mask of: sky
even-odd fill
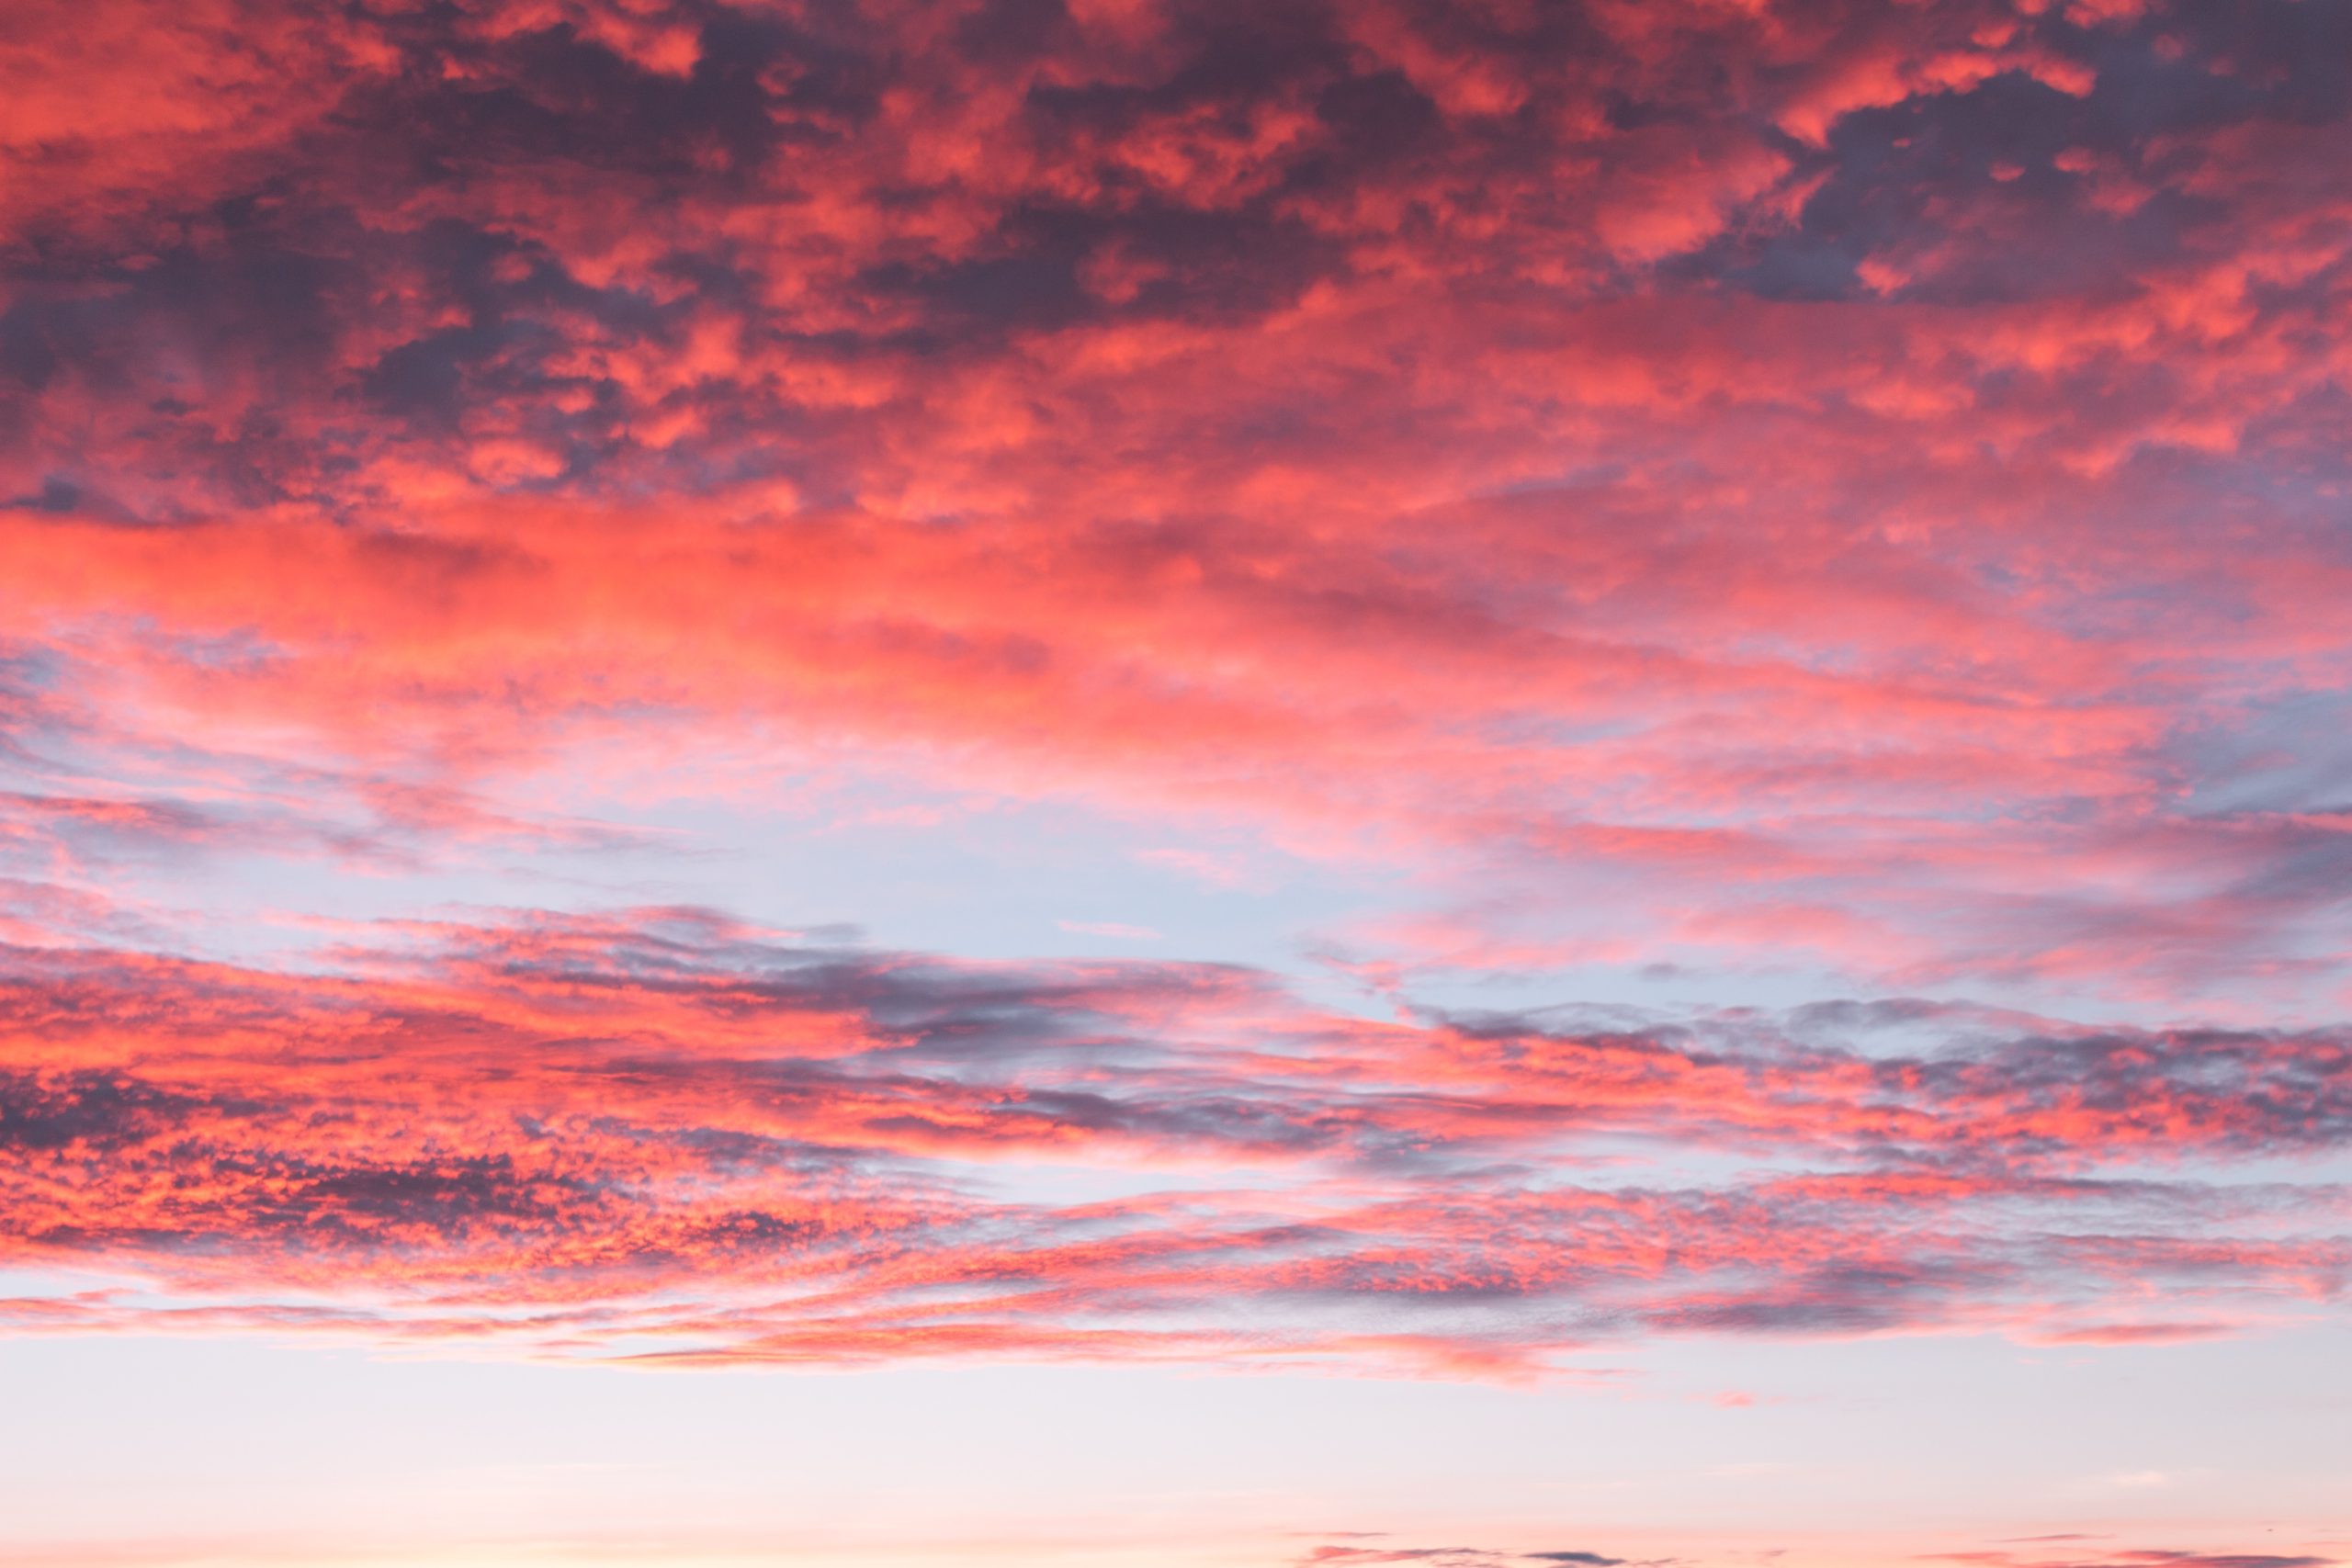
[[[2352,1549],[2352,4],[2289,0],[13,0],[0,11],[0,1559],[38,1568],[2331,1568]]]

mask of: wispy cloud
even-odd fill
[[[1253,1362],[1295,1357],[1513,1376],[1586,1346],[1662,1333],[1844,1335],[1928,1328],[2123,1344],[2217,1333],[2330,1297],[2345,1275],[2341,1194],[2327,1185],[2206,1188],[2180,1164],[2339,1150],[2352,1136],[2346,1041],[2323,1033],[1986,1029],[1981,1015],[1930,1007],[1891,1010],[1950,1037],[1924,1053],[1860,1049],[1881,1010],[1851,1009],[1843,1043],[1809,1018],[1661,1019],[1646,1032],[1565,1033],[1514,1018],[1374,1022],[1306,1006],[1268,975],[1230,966],[1128,961],[992,964],[784,942],[702,910],[656,909],[387,929],[329,973],[280,973],[94,949],[19,950],[10,955],[0,1140],[17,1155],[0,1186],[10,1261],[112,1269],[158,1289],[24,1309],[26,1325],[318,1325],[374,1336],[488,1335],[548,1349],[704,1360],[858,1360],[962,1354]],[[1045,1201],[991,1176],[1006,1159],[1169,1173],[1164,1190]],[[2156,1280],[2199,1318],[2140,1319],[2139,1292]],[[1729,1183],[1682,1174],[1686,1159],[1729,1156],[1747,1168]],[[1577,1177],[1582,1156],[1609,1146],[1609,1183]]]

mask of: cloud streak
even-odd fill
[[[121,1286],[13,1307],[19,1326],[320,1326],[375,1337],[487,1337],[549,1354],[830,1362],[935,1356],[1330,1362],[1506,1373],[1652,1335],[2001,1331],[2064,1343],[2152,1343],[2288,1319],[2337,1300],[2352,1261],[2342,1190],[2321,1181],[2216,1185],[2191,1168],[2336,1153],[2352,1138],[2346,1041],[2333,1032],[2089,1030],[1916,1003],[1706,1018],[1602,1033],[1432,1013],[1387,1023],[1316,1010],[1247,968],[1132,961],[994,965],[787,942],[696,910],[639,910],[386,931],[326,973],[274,972],[103,950],[19,950],[11,955],[0,1137],[12,1155],[0,1200],[11,1264],[118,1276]],[[1047,1198],[1038,1169],[1122,1179]]]

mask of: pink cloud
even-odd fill
[[[1050,9],[1024,32],[975,6],[521,0],[427,11],[95,2],[28,8],[0,61],[0,928],[13,950],[6,1236],[18,1262],[93,1261],[168,1284],[193,1322],[288,1321],[698,1359],[848,1360],[932,1354],[1328,1359],[1498,1372],[1648,1334],[1972,1330],[2143,1342],[2334,1300],[2345,1264],[2316,1185],[2245,1201],[2195,1188],[2192,1166],[2336,1149],[2343,1134],[2346,669],[2346,82],[2305,7],[1710,3]],[[628,836],[529,787],[769,805],[782,777],[820,771],[932,795],[1083,808],[1130,834],[1141,863],[1254,891],[1285,858],[1337,864],[1409,905],[1317,941],[1401,1011],[1383,1023],[1315,1009],[1267,971],[1194,964],[990,964],[810,949],[693,911],[365,925],[313,975],[165,956],[131,889],[156,860],[311,858],[397,875],[478,863],[481,845],[605,845]],[[1585,964],[1838,974],[1860,995],[1998,986],[2179,1025],[2107,1028],[1928,1008],[1947,1049],[1814,1038],[1794,1016],[1670,1018],[1623,1035],[1413,1010],[1428,979]],[[1019,1164],[1186,1173],[1147,1197],[1028,1203],[989,1184]],[[839,814],[876,829],[946,813],[886,791]],[[1678,1176],[1676,1157],[1756,1161],[1736,1190]],[[1584,1184],[1625,1143],[1645,1150],[1646,1184]],[[147,1311],[109,1296],[66,1313],[117,1326]],[[2181,1299],[2154,1318],[2126,1286],[2154,1276]],[[2143,1166],[2181,1190],[2148,1213]]]
[[[1015,965],[789,944],[696,910],[653,910],[387,931],[327,974],[288,975],[98,950],[17,952],[10,964],[0,1137],[18,1154],[0,1185],[6,1261],[146,1280],[169,1305],[110,1297],[42,1303],[19,1327],[315,1327],[371,1337],[490,1339],[530,1350],[733,1363],[985,1356],[1427,1367],[1453,1375],[1528,1375],[1584,1347],[1672,1333],[1832,1335],[1939,1330],[2126,1343],[2222,1330],[2229,1314],[2290,1313],[2333,1298],[2347,1265],[2328,1188],[2269,1190],[2259,1231],[2222,1194],[2146,1169],[2336,1149],[2352,1132],[2338,1037],[2040,1029],[1986,1039],[1963,1013],[1955,1043],[1924,1055],[1799,1042],[1757,1020],[1570,1035],[1509,1020],[1378,1024],[1312,1010],[1248,969],[1127,961]],[[1005,1160],[1164,1173],[1159,1190],[1092,1200],[1024,1201],[991,1175]],[[2151,1325],[2118,1315],[2152,1280],[2216,1315]],[[1730,1186],[1693,1185],[1675,1166],[1694,1154],[1733,1155],[1759,1168]],[[1606,1184],[1576,1173],[1604,1145],[1622,1151]]]

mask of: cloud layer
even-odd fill
[[[108,950],[16,950],[5,995],[0,1264],[96,1275],[92,1288],[10,1303],[17,1328],[206,1325],[491,1340],[538,1354],[835,1362],[941,1355],[1296,1362],[1514,1376],[1649,1335],[1994,1331],[2061,1343],[2161,1343],[2307,1316],[2339,1297],[2352,1262],[2343,1188],[2242,1168],[2341,1152],[2352,1137],[2352,1043],[2339,1032],[2097,1031],[1933,1004],[1843,1004],[1640,1024],[1425,1015],[1381,1024],[1308,1008],[1261,972],[1176,963],[982,964],[782,940],[690,910],[639,910],[380,932],[330,973],[280,974]]]
[[[2334,1309],[2347,1270],[2348,987],[2346,367],[2352,365],[2352,12],[2317,2],[1752,0],[1195,5],[1151,0],[481,0],[325,6],[31,0],[0,43],[0,1263],[91,1281],[0,1303],[22,1329],[205,1325],[489,1341],[543,1355],[826,1363],[945,1355],[1348,1364],[1509,1376],[1655,1336],[1998,1331],[2058,1344],[2163,1344]],[[593,851],[638,841],[593,808],[639,793],[758,810],[822,770],[859,788],[1080,809],[1136,835],[1193,823],[1407,886],[1412,908],[1319,937],[1397,1008],[1378,1020],[1318,1006],[1272,964],[975,961],[772,932],[693,908],[359,921],[312,956],[234,962],[141,892],[147,866],[331,867],[400,886],[489,846]],[[1415,1004],[1428,976],[1585,964],[1836,975],[1839,1003],[1475,1015]],[[1062,930],[1149,941],[1148,908]]]
[[[1815,965],[1904,988],[2000,981],[2153,1006],[2335,1016],[2344,998],[2345,487],[2346,23],[2326,4],[1567,5],[820,4],[557,0],[318,7],[96,3],[18,6],[6,43],[0,247],[0,744],[27,771],[0,826],[18,879],[99,897],[118,840],[182,839],[420,863],[480,832],[572,831],[486,802],[531,770],[676,787],[685,757],[730,757],[707,788],[753,798],[819,757],[949,791],[1227,823],[1302,853],[1410,866],[1433,884],[1426,915],[1353,935],[1390,962],[1456,969],[1594,961]]]

